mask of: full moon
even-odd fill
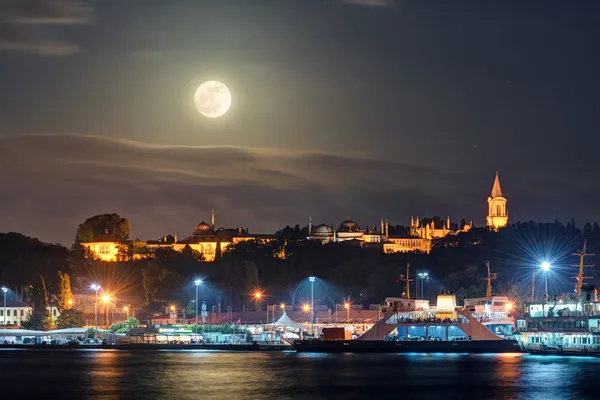
[[[230,92],[226,85],[218,81],[211,80],[203,83],[199,86],[195,93],[195,103],[196,107],[201,114],[209,118],[217,118],[222,116],[229,110],[232,101],[232,97]]]

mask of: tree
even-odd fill
[[[299,289],[302,285],[302,283],[298,283],[300,284],[292,284],[288,287],[288,291],[290,298],[292,308],[295,304],[295,301],[297,293]]]
[[[63,311],[71,308],[73,301],[73,297],[71,289],[70,280],[69,275],[58,270],[58,291],[57,300],[59,311],[63,312]]]
[[[47,316],[45,313],[38,310],[33,310],[29,316],[26,321],[23,322],[23,328],[31,330],[39,330],[46,331],[52,329],[54,326],[54,324],[51,317]]]
[[[78,227],[76,235],[75,243],[79,243],[92,242],[108,235],[112,236],[115,241],[120,242],[124,242],[129,239],[130,223],[126,218],[121,218],[118,214],[112,213],[114,214],[103,214],[94,216],[87,219]]]
[[[48,294],[44,278],[41,274],[40,274],[38,283],[33,285],[32,292],[33,307],[34,311],[38,311],[45,315],[47,314],[47,310],[49,302]]]
[[[85,325],[84,320],[84,315],[81,311],[73,309],[64,309],[61,313],[56,320],[56,324],[57,328],[62,329],[78,327],[81,327]]]

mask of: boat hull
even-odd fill
[[[481,353],[521,353],[522,349],[516,340],[488,340],[466,341],[379,341],[359,340],[337,341],[306,340],[294,342],[294,346],[298,352],[333,353]]]

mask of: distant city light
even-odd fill
[[[262,293],[260,291],[256,291],[254,295],[254,296],[256,299],[260,299],[262,297]]]
[[[344,302],[344,306],[347,310],[348,308],[349,310],[350,304],[346,302],[345,304]]]
[[[91,289],[97,291],[101,289],[101,286],[97,284],[93,284],[89,287],[91,287]]]
[[[310,305],[308,304],[304,304],[303,307],[302,306],[304,312],[306,312],[310,311]]]
[[[511,302],[507,302],[505,306],[505,307],[507,311],[511,311],[513,307],[513,304]]]
[[[285,305],[283,302],[280,306],[281,309],[285,309]]]
[[[171,311],[175,311],[175,306],[173,305],[171,305],[170,308]]]

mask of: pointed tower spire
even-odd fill
[[[451,223],[450,216],[448,216],[447,219],[446,225],[446,229],[450,230],[451,228]]]
[[[312,218],[310,215],[309,218],[308,231],[309,237],[312,231]]]
[[[214,209],[212,209],[211,218],[211,222],[212,228],[214,231],[215,223],[215,216]]]
[[[385,233],[386,239],[389,238],[389,226],[388,221],[386,218],[385,227]]]
[[[415,217],[411,216],[411,220],[410,225],[411,229],[414,225],[414,218]]]
[[[496,171],[496,174],[494,183],[493,188],[491,193],[491,197],[493,198],[500,197],[504,197],[502,194],[502,192],[500,184],[498,171]]]
[[[381,234],[384,234],[384,221],[382,216],[381,221]]]

